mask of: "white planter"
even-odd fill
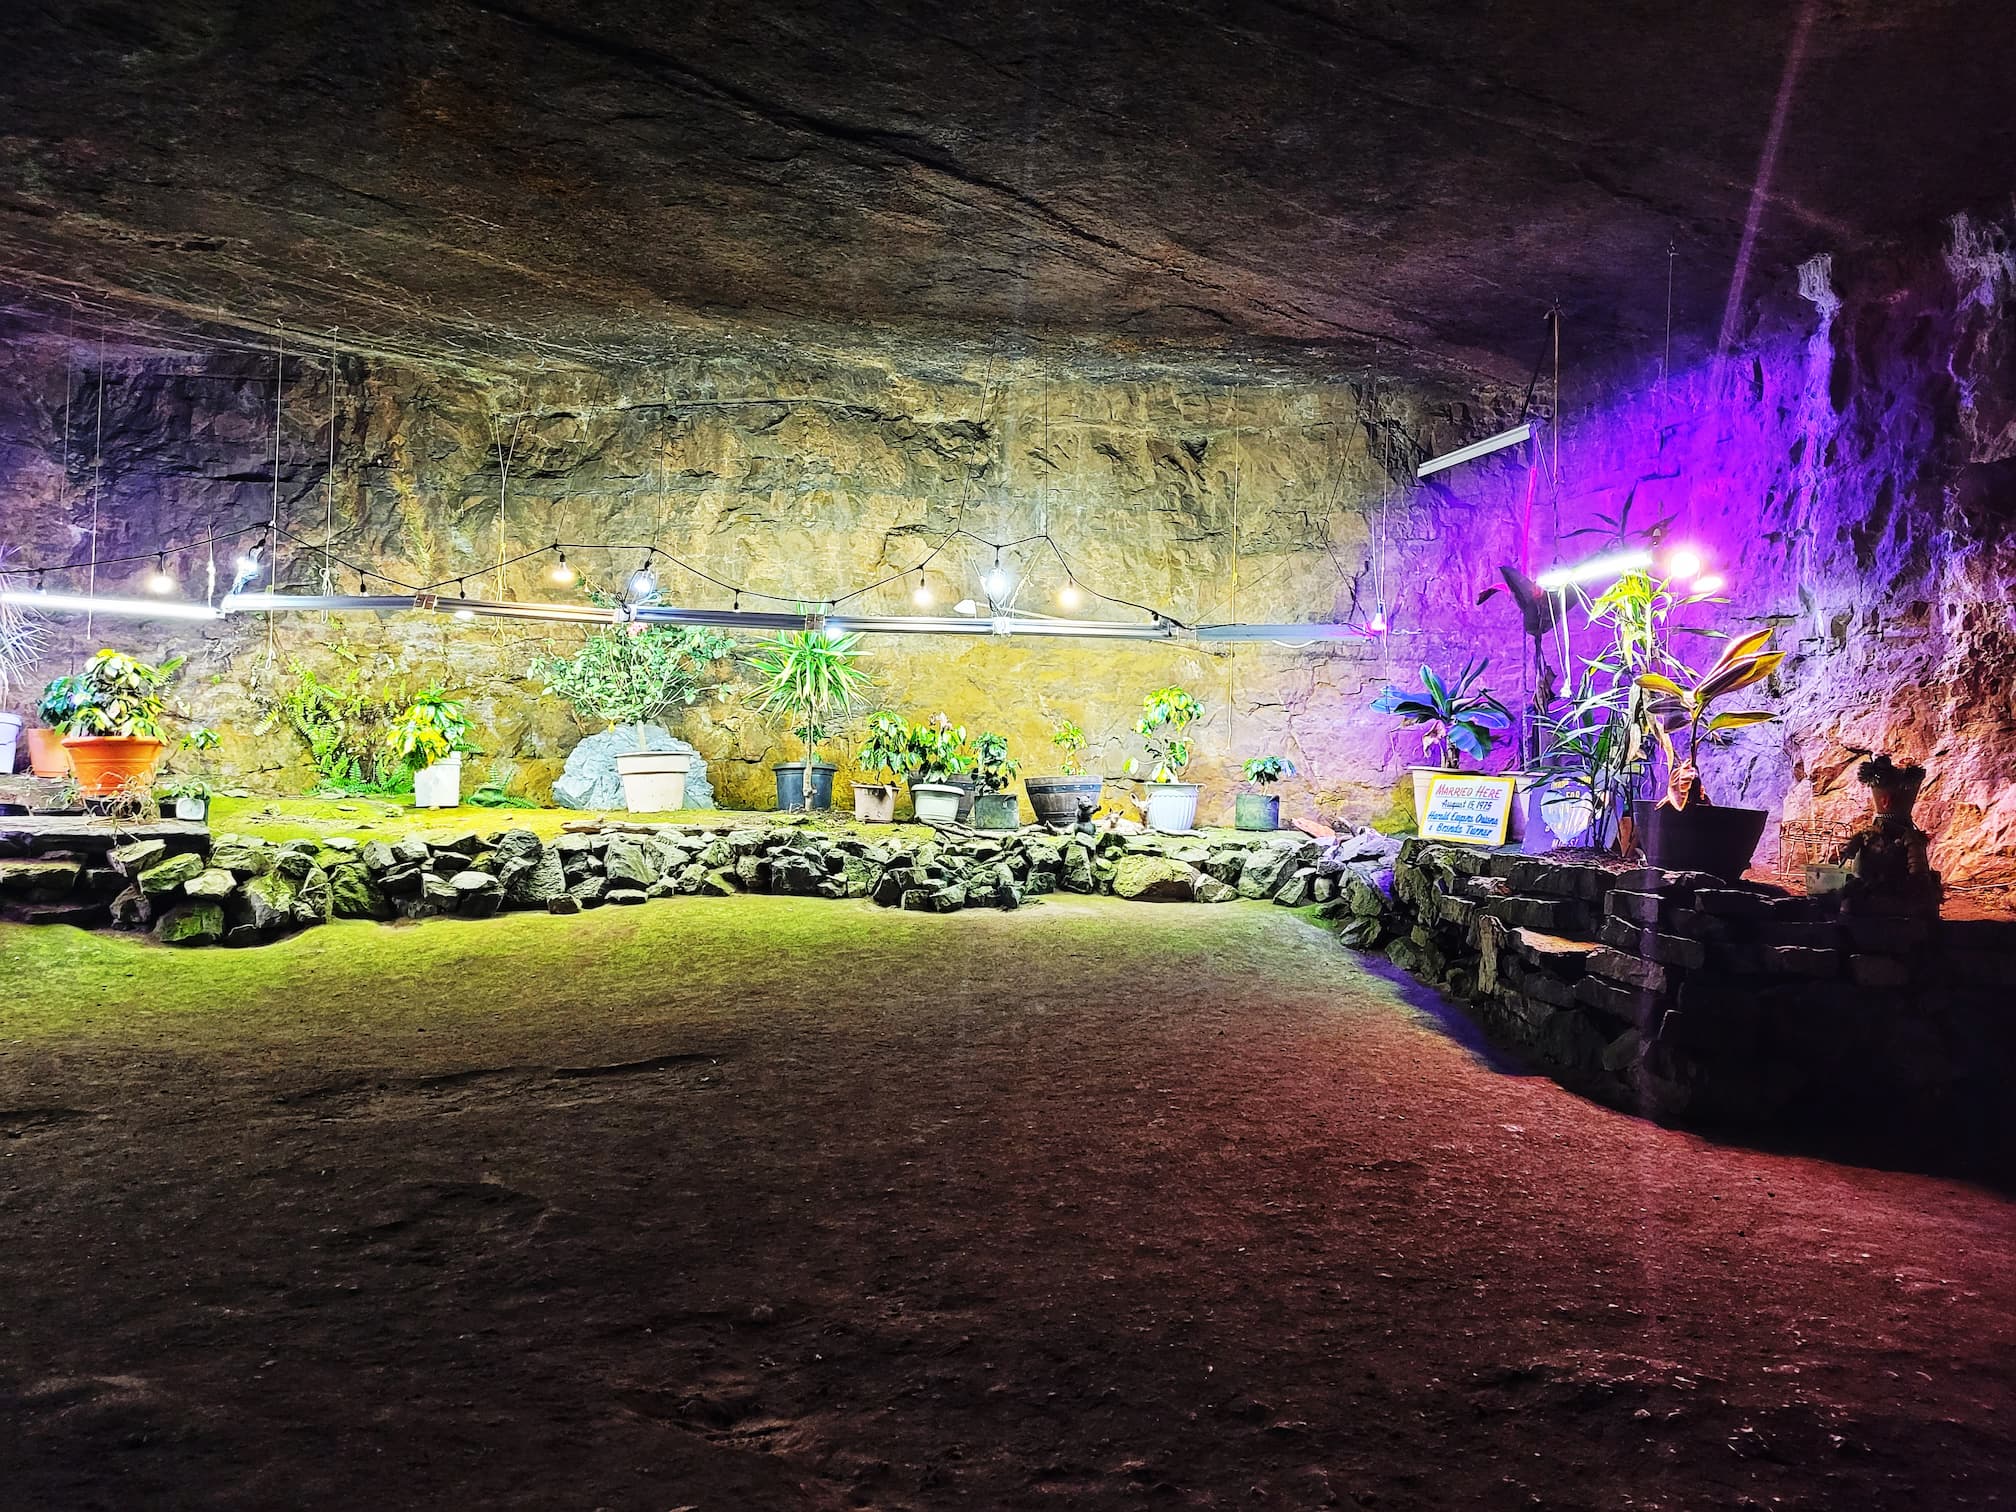
[[[1149,827],[1163,833],[1187,832],[1194,828],[1200,788],[1198,784],[1175,782],[1152,782],[1145,785],[1144,811]]]
[[[1412,781],[1412,795],[1417,829],[1425,822],[1430,786],[1435,777],[1450,775],[1450,768],[1414,766],[1409,768]]]
[[[173,800],[174,817],[179,821],[190,822],[203,822],[207,820],[208,799],[197,797],[178,797]]]
[[[960,803],[964,795],[962,789],[951,785],[930,783],[918,784],[912,783],[911,790],[917,823],[948,824],[956,822]]]
[[[692,759],[690,754],[666,751],[629,753],[617,756],[615,765],[622,780],[627,810],[634,813],[671,812],[684,808],[686,781]]]
[[[460,805],[461,761],[458,755],[449,759],[418,770],[414,773],[415,808],[452,808]]]
[[[15,772],[17,742],[23,723],[22,718],[18,713],[0,712],[0,774],[11,774]]]
[[[857,820],[869,823],[891,823],[894,819],[897,789],[894,784],[856,783],[853,788],[854,808]]]

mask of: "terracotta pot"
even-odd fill
[[[29,752],[32,775],[43,778],[58,779],[69,776],[71,771],[71,757],[64,747],[64,738],[59,731],[48,728],[31,728],[25,732]]]
[[[149,783],[166,746],[161,740],[136,736],[68,736],[61,742],[82,793],[88,797],[109,797],[132,785]]]

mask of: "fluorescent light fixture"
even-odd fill
[[[1705,597],[1719,592],[1727,586],[1726,580],[1721,574],[1707,574],[1696,579],[1690,585],[1689,592],[1692,597]]]
[[[1526,422],[1498,434],[1442,454],[1422,462],[1417,466],[1417,477],[1426,477],[1455,466],[1487,456],[1527,441],[1533,437],[1533,424]]]
[[[218,606],[220,613],[284,612],[297,611],[325,612],[347,610],[362,610],[380,612],[410,610],[417,606],[413,595],[236,593],[225,596]]]
[[[33,609],[148,619],[216,620],[221,617],[222,610],[203,603],[7,590],[0,592],[0,602]]]
[[[1609,554],[1587,560],[1574,566],[1552,568],[1538,575],[1534,582],[1542,590],[1553,592],[1575,584],[1609,576],[1616,576],[1650,565],[1653,559],[1649,551],[1637,550]]]
[[[1198,626],[1195,633],[1200,640],[1221,641],[1300,641],[1362,639],[1368,634],[1364,628],[1351,624],[1326,622],[1321,623],[1225,624]]]
[[[1666,564],[1668,576],[1678,579],[1693,579],[1704,575],[1705,563],[1700,553],[1691,547],[1680,547],[1670,552]]]

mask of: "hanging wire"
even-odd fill
[[[337,329],[332,328],[330,334],[329,381],[330,387],[328,460],[325,475],[325,521],[322,584],[324,594],[333,592],[330,549],[333,533],[333,502],[337,455],[338,404],[338,365],[336,341]]]
[[[101,325],[98,350],[98,379],[91,497],[90,560],[87,593],[95,599],[99,558],[99,522],[103,451],[103,429],[106,371],[106,334]],[[94,639],[94,614],[87,608],[85,624],[86,642]]]

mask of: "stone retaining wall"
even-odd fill
[[[1486,1027],[1567,1084],[1603,1100],[1650,1116],[1707,1124],[1812,1123],[1917,1125],[1923,1133],[2007,1143],[2009,1089],[2016,1074],[2016,920],[1840,916],[1833,899],[1792,896],[1771,886],[1658,869],[1530,857],[1410,840],[1402,849],[1384,909],[1345,921],[1342,935],[1471,1004]]]

